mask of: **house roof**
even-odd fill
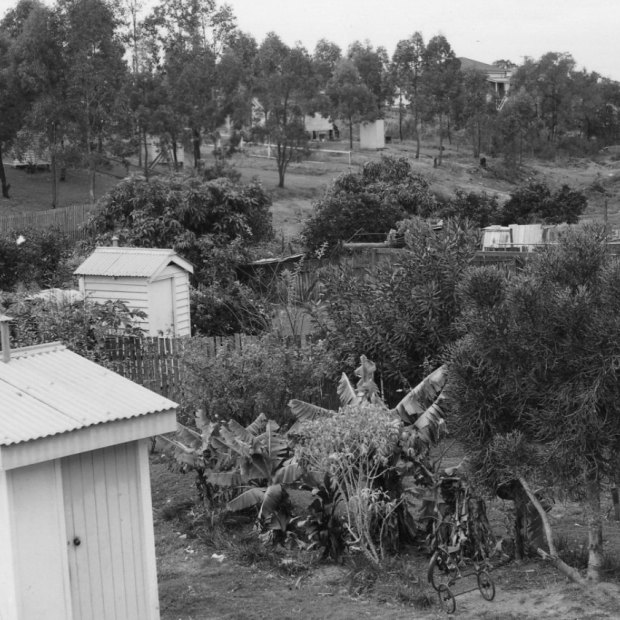
[[[75,275],[83,276],[88,275],[118,277],[145,277],[151,279],[155,277],[169,265],[174,264],[193,274],[193,267],[190,262],[182,258],[173,249],[163,249],[124,247],[99,247],[74,271]]]
[[[102,424],[144,416],[148,414],[174,410],[177,404],[97,364],[70,351],[58,342],[11,350],[10,361],[0,364],[0,447],[48,437]]]

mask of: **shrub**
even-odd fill
[[[409,162],[404,158],[382,157],[379,162],[367,162],[360,173],[346,173],[337,178],[321,199],[314,204],[315,212],[306,223],[302,235],[308,249],[315,250],[325,243],[334,246],[339,240],[348,240],[354,236],[359,241],[369,240],[376,241],[378,236],[385,234],[400,220],[415,214],[428,215],[435,209],[436,203],[425,178],[412,172]]]
[[[201,285],[190,290],[190,309],[193,335],[216,336],[232,335],[237,333],[252,334],[262,333],[267,330],[270,324],[269,310],[261,299],[255,295],[251,289],[238,282],[222,283],[217,281],[207,286]]]
[[[376,266],[361,275],[348,268],[323,273],[324,294],[321,313],[317,318],[324,330],[329,350],[347,371],[354,370],[360,351],[373,360],[381,370],[386,399],[394,400],[399,389],[408,389],[420,381],[439,361],[441,349],[455,338],[454,322],[459,310],[455,294],[457,284],[478,248],[478,231],[467,224],[446,219],[442,230],[434,230],[429,222],[416,218],[403,222],[400,228],[407,246],[391,264]]]
[[[211,420],[235,420],[243,425],[248,425],[261,413],[285,426],[293,422],[287,404],[291,397],[301,395],[308,400],[321,401],[325,377],[328,371],[328,357],[323,343],[311,344],[303,347],[291,346],[284,341],[268,334],[253,342],[248,340],[243,341],[241,349],[220,347],[215,356],[209,356],[209,340],[199,337],[193,338],[184,352],[183,363],[186,377],[183,388],[182,403],[185,409],[192,412],[202,408]]]
[[[449,200],[437,209],[436,216],[443,218],[453,218],[461,220],[467,219],[473,224],[481,228],[498,223],[501,217],[501,209],[499,204],[497,195],[490,195],[485,192],[478,193],[474,192],[466,192],[457,188],[455,197]]]
[[[557,192],[552,193],[549,187],[543,182],[537,183],[532,182],[519,188],[511,194],[510,198],[504,205],[501,211],[501,219],[499,223],[503,225],[516,224],[525,224],[539,222],[550,224],[566,223],[573,224],[578,222],[580,215],[584,212],[587,205],[587,199],[581,190],[573,190],[567,185],[563,185]]]
[[[101,363],[106,363],[104,340],[109,333],[141,334],[141,330],[134,326],[134,319],[145,317],[144,313],[131,311],[125,304],[119,301],[97,304],[83,301],[59,303],[37,299],[29,300],[22,294],[5,294],[0,297],[0,306],[4,307],[3,311],[12,318],[11,327],[12,342],[16,346],[20,347],[56,341],[60,341],[73,351],[85,357]]]
[[[71,254],[71,250],[68,237],[56,229],[41,230],[29,229],[24,229],[20,231],[13,231],[0,235],[0,289],[7,291],[15,289],[19,283],[27,287],[32,285],[43,288],[59,286],[71,277],[71,270],[67,267],[66,263]]]

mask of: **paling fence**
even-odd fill
[[[168,398],[175,399],[179,395],[183,377],[183,368],[182,359],[183,353],[190,340],[188,338],[120,336],[108,336],[104,343],[106,366],[120,375],[144,386]],[[209,357],[215,356],[218,349],[225,347],[240,349],[248,343],[257,341],[258,337],[240,334],[227,337],[202,337],[206,345],[203,351]]]
[[[2,216],[0,220],[0,233],[5,233],[15,229],[21,231],[28,228],[43,229],[56,228],[73,240],[83,239],[86,235],[81,226],[87,221],[93,206],[89,205],[74,205],[69,207]]]

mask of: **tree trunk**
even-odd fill
[[[278,170],[279,179],[278,186],[280,188],[284,188],[286,166],[287,148],[285,143],[283,147],[279,142],[276,147],[276,154]]]
[[[528,485],[524,478],[520,477],[519,481],[530,500],[538,512],[542,521],[546,539],[549,550],[549,554],[540,548],[536,550],[542,558],[549,560],[564,574],[576,583],[583,586],[587,584],[581,575],[578,570],[568,565],[560,559],[557,553],[550,524],[546,512],[537,498]]]
[[[144,127],[143,133],[143,137],[144,159],[144,171],[145,179],[148,180],[149,176],[148,148],[147,137],[147,131]]]
[[[443,149],[443,116],[441,113],[439,116],[439,150],[438,163],[439,167],[442,163]]]
[[[602,547],[603,542],[600,497],[600,491],[598,480],[592,479],[586,483],[586,519],[588,527],[589,554],[588,561],[587,580],[596,582],[600,581],[600,573],[603,556]]]
[[[349,120],[350,144],[350,149],[352,152],[353,148],[353,123],[351,117]]]
[[[402,98],[402,93],[399,92],[399,139],[402,144],[403,139],[402,126],[403,109]]]
[[[0,180],[2,191],[2,196],[7,199],[10,199],[9,191],[11,186],[7,182],[3,161],[2,154],[2,145],[0,142]]]
[[[51,171],[52,179],[51,177],[52,189],[52,209],[56,209],[57,205],[57,176],[56,174],[57,164],[55,152],[55,146],[53,146],[51,154]]]
[[[419,122],[418,113],[416,109],[414,120],[416,139],[416,150],[415,159],[419,159],[420,155],[421,143],[420,135],[421,131],[421,123]]]
[[[618,481],[616,478],[614,481],[614,486],[611,490],[612,503],[613,507],[614,515],[613,517],[615,521],[620,521],[620,502],[618,485]]]
[[[174,166],[174,170],[177,171],[178,169],[177,145],[176,139],[172,138],[172,149]]]
[[[193,129],[192,138],[193,149],[194,163],[194,168],[199,168],[201,157],[200,149],[201,143],[200,133],[197,129]]]

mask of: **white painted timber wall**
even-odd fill
[[[3,544],[0,556],[0,611],[2,620],[159,620],[152,510],[146,440],[117,445],[0,473],[0,494],[5,493],[0,502],[0,540]],[[11,543],[4,546],[8,531]]]
[[[174,318],[174,335],[178,337],[191,336],[190,303],[190,297],[189,276],[188,272],[175,265],[170,265],[158,276],[157,281],[166,278],[173,278],[172,290],[173,288],[174,306],[173,312]]]
[[[120,300],[124,302],[129,309],[142,311],[149,314],[148,284],[146,278],[136,278],[122,277],[116,278],[100,276],[81,276],[80,281],[80,289],[89,300],[98,303]],[[140,327],[148,330],[148,320],[137,321]]]

